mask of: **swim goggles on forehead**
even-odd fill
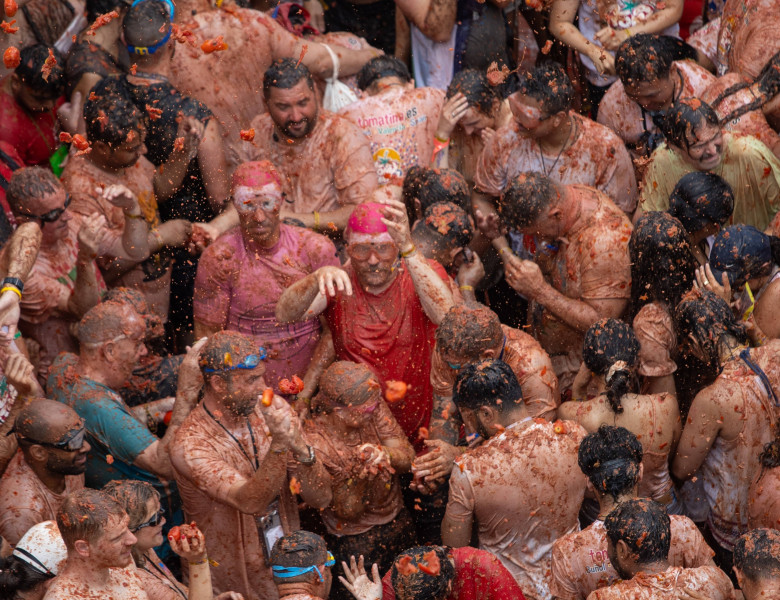
[[[309,572],[317,572],[320,582],[324,581],[323,575],[320,571],[318,566],[315,565],[307,567],[292,567],[278,566],[274,565],[272,568],[273,576],[280,578],[288,578],[297,577]],[[335,565],[335,559],[329,550],[327,553],[327,559],[324,565],[326,567],[331,567]]]
[[[151,55],[167,44],[172,34],[172,28],[169,24],[168,30],[164,38],[152,46],[145,47],[141,46],[126,45],[129,53],[140,55]],[[175,8],[172,0],[161,0],[168,6],[171,22],[173,22],[175,15]],[[131,4],[131,8],[143,2],[149,0],[136,0]]]
[[[250,370],[256,368],[261,361],[267,359],[267,352],[264,347],[258,347],[258,353],[246,356],[240,363],[233,365],[228,365],[217,368],[203,367],[203,373],[210,373],[225,372],[239,369]]]

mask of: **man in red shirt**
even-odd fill
[[[357,207],[349,219],[345,235],[350,263],[345,267],[324,266],[290,286],[279,299],[276,310],[277,320],[283,323],[299,321],[322,313],[332,332],[337,359],[367,364],[376,375],[385,391],[387,380],[404,381],[409,388],[405,396],[390,404],[390,409],[409,440],[418,452],[424,448],[418,430],[429,426],[431,402],[430,368],[435,329],[453,303],[446,273],[439,263],[425,259],[412,243],[405,207],[400,201],[390,201],[386,204],[365,203]]]
[[[40,44],[21,49],[21,61],[12,74],[5,78],[0,85],[0,140],[12,145],[27,165],[47,165],[50,157],[58,147],[56,106],[60,104],[65,82],[64,59],[57,50]],[[47,77],[44,77],[44,66],[51,50],[57,62],[51,69]]]
[[[494,555],[488,552],[470,547],[451,549],[440,546],[424,546],[408,549],[397,557],[392,568],[380,581],[377,568],[373,567],[373,582],[366,576],[362,556],[358,565],[353,558],[349,567],[342,563],[346,577],[341,580],[357,600],[412,600],[419,597],[429,600],[525,600],[524,594],[509,572]]]

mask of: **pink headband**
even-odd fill
[[[233,175],[232,182],[233,188],[242,187],[261,188],[269,184],[276,183],[281,189],[282,185],[281,178],[273,165],[270,161],[264,160],[243,163],[237,167]]]

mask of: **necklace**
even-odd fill
[[[139,78],[143,79],[152,80],[157,80],[165,82],[168,82],[168,77],[159,74],[142,72],[137,72],[134,74],[130,74],[131,77]]]
[[[211,413],[204,403],[202,405],[204,410],[211,418],[218,425],[224,430],[227,435],[235,441],[242,453],[247,459],[253,465],[255,469],[259,469],[259,461],[257,455],[257,448],[254,434],[248,417],[246,419],[246,423],[252,443],[254,458],[253,460],[236,437]]]
[[[549,171],[547,170],[545,162],[543,150],[541,145],[541,141],[537,140],[537,144],[539,149],[539,153],[542,164],[542,169],[545,176],[550,176],[567,146],[568,146],[569,141],[572,137],[572,133],[576,131],[577,127],[576,120],[572,120],[571,116],[569,116],[570,129],[567,137],[564,143],[551,166]]]
[[[160,566],[159,566],[152,561],[147,559],[145,564],[140,568],[152,576],[162,581],[174,590],[186,600],[187,596],[179,587],[178,582],[172,581],[165,570]],[[154,573],[146,567],[146,564],[152,565],[158,574]]]

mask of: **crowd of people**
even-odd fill
[[[776,0],[300,0],[4,0],[0,101],[0,598],[19,600],[767,600],[780,598],[780,155],[780,8]]]

